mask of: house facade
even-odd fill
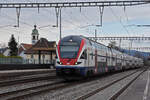
[[[38,64],[37,63],[45,64],[46,63],[53,63],[55,61],[56,53],[56,42],[54,41],[48,41],[48,40],[44,38],[40,38],[42,39],[38,40],[36,44],[31,47],[31,48],[26,51],[25,50],[26,58],[27,59],[31,60],[30,61],[30,62]]]
[[[49,41],[45,38],[40,38],[39,40],[39,33],[37,29],[36,30],[36,25],[34,25],[34,29],[32,30],[31,37],[31,43],[33,44],[26,44],[24,43],[20,44],[19,49],[19,53],[18,51],[19,56],[20,56],[24,59],[24,63],[28,63],[37,64],[41,63],[46,64],[54,62],[56,55],[56,42],[54,41]]]
[[[18,48],[18,56],[20,56],[24,59],[28,58],[27,57],[27,54],[26,56],[25,51],[32,47],[32,44],[21,43]]]
[[[7,47],[3,48],[0,49],[0,54],[4,55],[5,56],[10,56],[10,49]]]

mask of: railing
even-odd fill
[[[23,62],[24,61],[20,58],[0,58],[0,64],[22,64]]]
[[[15,58],[0,58],[0,64],[53,64],[54,65],[55,64],[55,60],[41,60],[41,61],[34,59],[29,59]]]
[[[55,64],[55,60],[41,60],[41,61],[34,59],[23,59],[23,64],[40,64],[38,63],[43,64]]]

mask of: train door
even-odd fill
[[[125,56],[122,52],[122,69],[124,70],[126,62],[125,61]]]
[[[88,63],[87,61],[88,64],[87,64],[89,68],[90,62],[90,49],[88,47],[87,58]]]
[[[88,65],[88,59],[87,50],[86,48],[81,56],[81,59],[85,60],[84,61],[84,66],[87,67]]]
[[[117,61],[116,56],[116,54],[114,50],[112,49],[111,48],[112,52],[112,68],[110,69],[115,70],[116,64],[116,59]]]
[[[86,63],[85,63],[87,67],[91,67],[91,54],[90,56],[91,52],[91,49],[88,47],[86,51],[85,49],[87,57]]]
[[[98,67],[97,56],[97,49],[95,49],[95,73],[99,72],[98,71]]]
[[[110,48],[108,48],[107,51],[107,66],[108,70],[110,70],[112,65],[112,61],[111,57],[112,53]]]
[[[93,52],[92,48],[88,48],[88,53],[87,58],[88,62],[88,66],[91,67],[93,66]]]
[[[112,69],[114,65],[113,61],[114,62],[113,52],[112,49],[110,49],[111,53],[111,58],[110,56],[111,60],[111,69]]]

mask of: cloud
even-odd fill
[[[150,24],[150,20],[149,5],[139,5],[141,6],[126,7],[126,8],[125,12],[123,7],[105,7],[104,9],[103,22],[103,26],[100,28],[89,26],[89,28],[88,25],[95,24],[100,24],[100,16],[98,7],[89,8],[89,7],[85,8],[81,8],[81,12],[80,13],[80,8],[63,8],[62,11],[62,36],[73,35],[73,34],[80,35],[90,36],[94,36],[95,29],[97,29],[98,36],[134,36],[136,35],[141,36],[144,34],[145,36],[149,35],[149,33],[150,29],[145,27],[146,28],[132,27],[124,27],[125,25],[138,24]],[[40,29],[39,28],[40,37],[45,37],[52,41],[56,40],[57,42],[59,39],[59,28],[55,28],[51,26],[56,25],[56,18],[55,9],[53,8],[40,8],[39,13],[37,8],[33,9],[33,8],[29,9],[25,8],[27,9],[21,9],[20,23],[20,27],[18,28],[11,27],[11,26],[3,28],[0,28],[0,34],[5,34],[4,36],[0,37],[0,39],[4,41],[4,42],[8,42],[9,38],[12,33],[14,34],[16,38],[20,36],[20,42],[31,43],[31,34],[33,27],[34,24],[37,24],[38,27],[44,27]],[[12,26],[17,24],[16,17],[16,10],[14,9],[2,9],[0,13],[0,19],[1,26],[9,25],[13,25]],[[1,3],[6,2],[43,2],[43,0],[0,0]],[[59,2],[76,1],[74,2],[81,1],[86,1],[84,0],[54,0],[52,1],[48,0],[44,0],[46,2]],[[80,27],[86,26],[88,27],[83,28]],[[86,0],[87,2],[90,0]]]

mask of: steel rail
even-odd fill
[[[42,92],[53,90],[55,90],[63,87],[66,86],[62,81],[57,81],[59,82],[55,82],[43,85],[32,87],[19,90],[15,91],[13,91],[5,93],[0,94],[0,98],[3,100],[7,99],[8,100],[21,100],[18,98],[26,97],[26,96],[38,94]]]
[[[32,78],[19,79],[15,80],[7,81],[0,82],[0,87],[8,86],[22,84],[32,82],[38,81],[41,80],[39,81],[46,80],[58,79],[58,77],[51,75],[46,75],[47,76],[32,77],[34,78],[30,77]]]
[[[109,87],[122,80],[138,72],[139,71],[136,71],[132,73],[125,76],[124,77],[114,81],[108,84],[93,91],[89,93],[78,98],[76,99],[79,100],[84,100],[90,97],[103,90]],[[112,99],[114,98],[118,96],[119,95],[112,97],[113,98],[110,100],[114,100],[116,99]],[[145,70],[141,72],[138,76],[142,74]],[[136,76],[136,78],[137,78],[137,77]]]
[[[80,82],[76,81],[78,82],[68,83],[59,83],[57,87],[57,83],[54,87],[50,85],[45,85],[37,87],[35,87],[19,91],[16,91],[16,92],[3,95],[1,96],[7,96],[12,95],[15,97],[11,97],[7,100],[19,100],[23,98],[29,97],[43,93],[48,92],[55,90],[59,90],[64,88],[73,86],[81,84],[87,82],[92,81],[97,79],[99,78],[91,78],[87,80],[78,81]],[[14,96],[16,94],[20,93],[20,91],[22,95]],[[130,73],[132,74],[136,72],[135,70],[134,72]]]
[[[19,72],[4,72],[3,70],[3,73],[0,73],[0,80],[6,79],[12,77],[25,76],[35,75],[40,74],[53,73],[57,70],[45,70],[43,71],[31,71],[27,72],[29,71],[21,72],[17,71]]]
[[[132,80],[124,87],[110,98],[110,100],[115,100],[128,88],[138,77],[146,71],[145,69],[144,71],[143,71],[139,74]]]

